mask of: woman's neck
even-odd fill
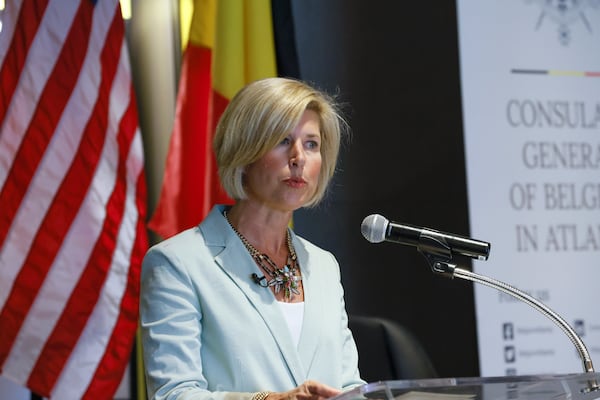
[[[288,254],[288,250],[286,233],[292,214],[292,212],[274,210],[269,208],[260,208],[244,202],[238,202],[227,211],[227,216],[230,223],[260,252],[268,254],[270,257],[285,260]]]

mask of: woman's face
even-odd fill
[[[302,206],[311,199],[317,188],[322,160],[320,151],[321,141],[319,118],[317,113],[311,110],[306,110],[297,126],[275,147],[268,152],[260,159],[247,167],[245,171],[244,183],[248,199],[277,210],[292,211]]]

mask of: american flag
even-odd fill
[[[143,168],[143,151],[120,8],[117,0],[11,0],[1,13],[0,56],[0,373],[40,395],[57,399],[86,398],[113,398],[129,360],[137,326],[140,264],[147,247],[145,224],[146,192]]]

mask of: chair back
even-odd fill
[[[389,380],[424,379],[438,377],[432,362],[419,341],[410,331],[399,323],[395,321],[378,317],[373,317],[350,315],[348,324],[357,345],[359,357],[359,369],[362,377],[365,381],[370,382]]]

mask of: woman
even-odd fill
[[[338,264],[332,254],[295,235],[288,227],[295,209],[316,204],[323,196],[335,169],[343,122],[329,97],[302,82],[280,78],[271,78],[249,84],[234,97],[220,120],[213,143],[223,187],[235,202],[232,207],[216,206],[199,226],[185,231],[151,248],[144,259],[142,273],[141,322],[145,365],[150,399],[218,399],[265,400],[322,399],[338,395],[340,391],[363,383],[358,372],[356,346],[348,327]]]

